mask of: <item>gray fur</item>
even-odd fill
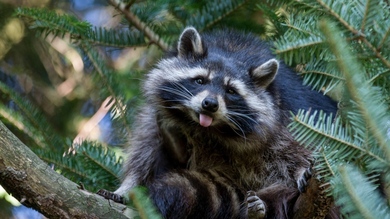
[[[187,27],[183,32],[180,37],[181,40],[179,41],[178,46],[178,57],[182,58],[186,58],[187,54],[190,49],[195,55],[200,55],[204,53],[202,41],[200,36],[196,29],[192,27]]]
[[[279,64],[277,60],[276,59],[272,59],[270,60],[253,70],[253,76],[259,78],[259,81],[261,81],[260,86],[267,87],[274,79],[277,73],[279,66]]]
[[[220,211],[226,201],[217,191],[223,188],[229,191],[229,207],[232,217],[248,217],[248,211],[252,218],[263,218],[265,214],[269,218],[288,218],[283,202],[291,202],[289,197],[298,194],[297,182],[302,182],[302,176],[311,164],[311,153],[299,145],[293,138],[287,128],[289,109],[283,109],[281,95],[273,86],[278,74],[279,62],[270,55],[269,51],[258,51],[254,48],[247,48],[250,42],[244,42],[228,44],[222,48],[233,54],[248,51],[248,56],[238,60],[218,52],[218,42],[209,36],[203,37],[192,27],[185,29],[179,39],[177,50],[172,56],[161,60],[147,76],[143,88],[147,104],[138,113],[131,139],[131,147],[127,150],[128,158],[124,168],[124,179],[122,185],[115,193],[123,196],[136,185],[143,185],[149,188],[156,203],[165,217],[181,218],[177,215],[218,218],[226,218]],[[204,80],[212,81],[222,74],[224,78],[221,87],[232,86],[251,110],[248,114],[232,111],[220,90],[206,90],[198,94],[192,93],[180,84],[181,80],[201,76]],[[219,106],[216,112],[208,113],[214,118],[210,127],[201,127],[197,118],[202,100],[206,97],[212,97],[218,100]],[[194,213],[201,203],[197,201],[205,193],[196,187],[199,183],[207,192],[210,206],[204,208],[205,212]],[[171,105],[160,97],[161,92],[169,92],[182,97],[182,104]],[[252,131],[247,131],[234,120],[228,118],[237,114],[250,122]],[[223,68],[213,68],[201,62],[209,59],[224,64]],[[236,132],[228,135],[220,133],[222,125],[230,127]],[[256,195],[252,195],[245,201],[240,197],[248,191],[254,191]],[[163,86],[167,82],[176,83],[175,90]],[[168,196],[168,194],[180,194],[175,197]],[[249,203],[249,209],[245,209],[246,203]],[[163,193],[172,188],[172,192]],[[179,113],[171,113],[175,109]],[[252,213],[259,211],[260,215]]]

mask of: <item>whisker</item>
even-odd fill
[[[229,112],[240,113],[240,114],[249,115],[256,115],[259,113],[252,110],[245,110],[239,109],[235,108],[237,109],[229,109]]]
[[[227,119],[235,125],[241,132],[242,133],[238,133],[235,129],[234,127],[233,130],[238,136],[239,136],[243,138],[244,138],[245,142],[246,145],[246,139],[247,139],[244,131],[241,127],[238,122],[233,119],[235,118],[233,118],[228,115],[227,114]]]
[[[245,118],[251,121],[257,125],[259,124],[258,121],[257,121],[249,116],[250,115],[256,115],[256,113],[249,114],[245,114],[237,112],[228,111],[228,113],[227,114],[231,116],[235,116],[243,118]],[[249,126],[249,123],[248,124]]]
[[[185,93],[189,94],[190,97],[193,97],[193,94],[183,85],[179,83],[175,82],[174,84],[177,86],[179,86],[177,87],[182,89],[180,90],[187,92]]]
[[[167,86],[164,87],[160,87],[159,90],[165,91],[170,93],[175,94],[182,97],[186,99],[190,99],[191,97],[188,92],[181,90],[177,89],[173,89],[169,87],[165,87]]]
[[[180,107],[172,106],[161,106],[162,108],[167,109],[180,109]]]
[[[165,103],[177,102],[181,102],[177,100],[163,100],[160,102]]]
[[[193,94],[183,85],[179,83],[175,82],[173,82],[173,86],[174,84],[175,86],[176,87],[178,91],[184,95],[189,95],[189,97],[193,97]]]

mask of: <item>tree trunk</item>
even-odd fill
[[[6,128],[4,124],[0,121],[0,183],[8,193],[12,194],[16,198],[24,205],[36,209],[48,218],[108,218],[130,218],[131,210],[123,205],[109,201],[98,195],[79,189],[78,185],[52,170],[48,165],[41,160],[26,146]]]

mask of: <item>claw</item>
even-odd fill
[[[308,183],[311,177],[312,177],[312,173],[311,168],[307,168],[298,179],[297,181],[298,189],[300,193],[304,193],[305,192],[308,185]]]
[[[123,197],[119,195],[109,191],[102,189],[101,189],[96,193],[99,195],[105,198],[106,199],[111,200],[118,203],[125,204]]]

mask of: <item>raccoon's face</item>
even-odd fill
[[[271,129],[276,121],[274,101],[266,91],[267,86],[274,80],[278,67],[278,62],[274,59],[269,60],[259,66],[246,66],[242,63],[217,53],[208,52],[197,31],[193,28],[187,28],[181,35],[178,46],[178,53],[176,57],[162,60],[148,75],[145,86],[146,96],[159,108],[166,120],[174,125],[179,122],[184,125],[207,129],[214,128],[223,132],[229,130],[241,136],[260,129]]]

